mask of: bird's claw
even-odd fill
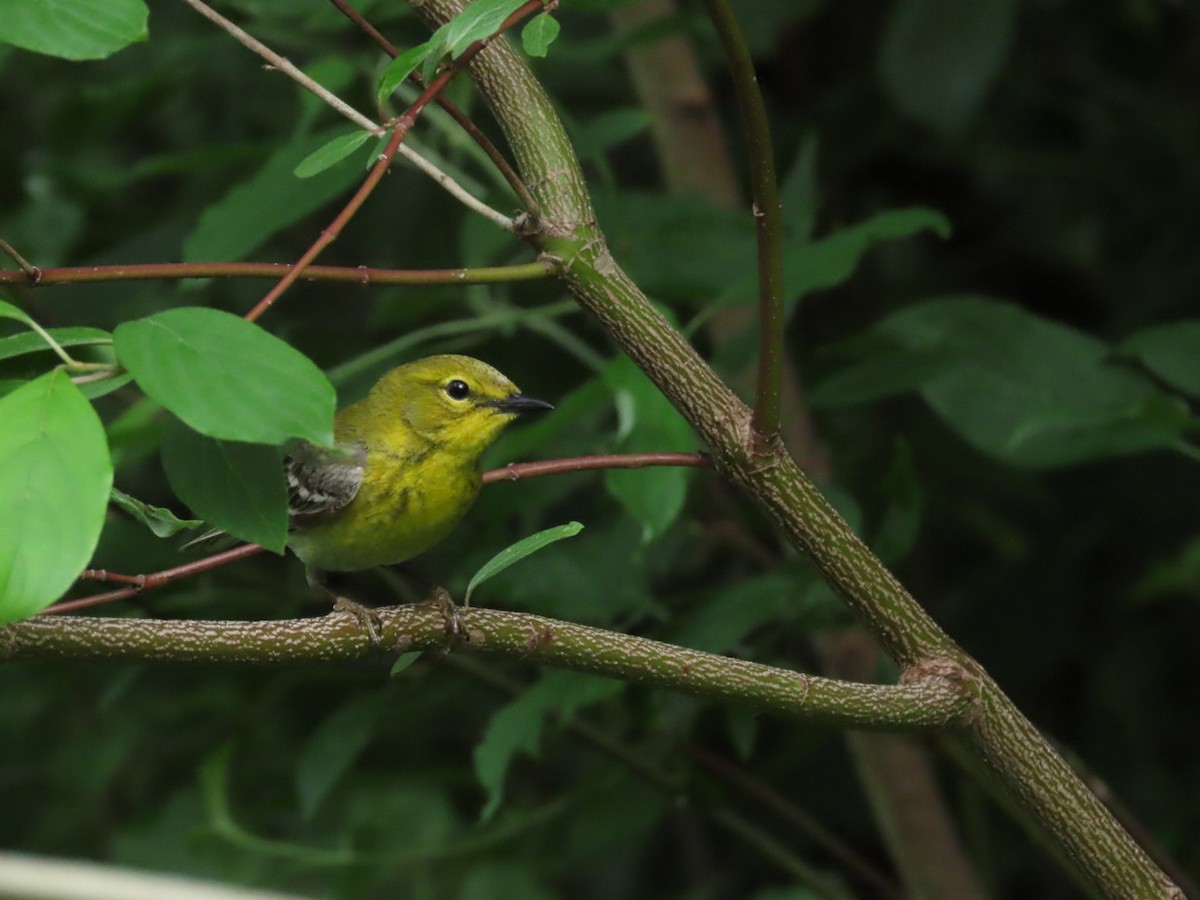
[[[452,637],[456,637],[464,633],[458,608],[448,591],[441,587],[435,587],[430,601],[441,613],[446,623],[446,632]]]
[[[377,648],[382,645],[382,622],[377,611],[347,598],[338,596],[334,601],[334,609],[351,614],[365,630],[372,645]]]

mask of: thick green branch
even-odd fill
[[[937,728],[969,713],[975,700],[970,684],[954,666],[932,667],[923,677],[892,686],[843,682],[532,615],[476,608],[459,611],[461,634],[451,642],[442,611],[428,604],[378,608],[380,645],[375,645],[356,616],[339,610],[319,618],[254,622],[75,617],[37,618],[0,629],[0,661],[47,659],[285,664],[378,659],[384,648],[396,652],[445,649],[473,649],[739,704],[823,725],[888,731]]]

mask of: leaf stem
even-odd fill
[[[0,238],[0,251],[9,256],[19,266],[22,271],[28,278],[31,284],[37,284],[40,278],[40,269],[30,263],[10,244],[6,241]]]

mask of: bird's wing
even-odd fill
[[[298,442],[289,448],[284,463],[289,499],[289,528],[301,528],[324,523],[334,516],[354,499],[363,481],[366,454],[365,447],[360,445],[332,450],[317,447],[311,444]]]

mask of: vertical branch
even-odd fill
[[[725,50],[744,127],[751,170],[753,208],[756,224],[758,251],[760,329],[758,376],[752,423],[758,449],[764,449],[766,443],[779,431],[784,320],[782,306],[781,205],[776,178],[773,149],[767,115],[750,54],[727,0],[704,0]]]

